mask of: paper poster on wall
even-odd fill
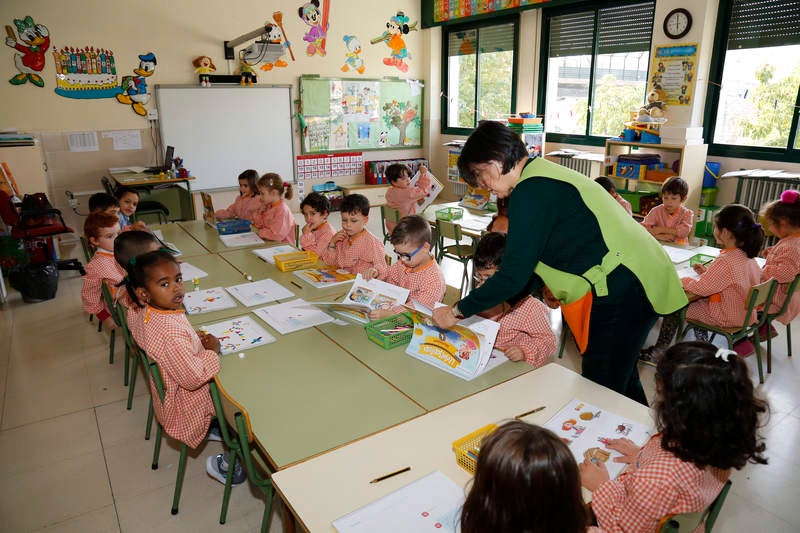
[[[651,62],[651,71],[650,89],[660,93],[660,99],[669,105],[688,106],[692,101],[696,75],[697,59],[697,43],[665,46],[656,46]]]
[[[398,86],[391,86],[381,92],[381,116],[383,124],[388,132],[387,145],[394,147],[412,146],[421,144],[421,133],[420,102],[409,96],[410,89],[406,86],[404,91],[398,90]]]
[[[341,107],[341,111],[344,116],[345,120],[369,120],[374,118],[378,118],[379,94],[379,86],[377,82],[355,82],[347,81],[342,84]]]
[[[311,152],[328,151],[330,148],[330,120],[326,117],[306,117],[306,123],[307,127],[304,140],[305,152]]]

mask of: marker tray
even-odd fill
[[[413,321],[409,313],[404,313],[399,314],[367,323],[365,326],[367,337],[373,342],[388,350],[399,346],[408,344],[413,336]],[[390,330],[402,326],[412,326],[401,331],[387,334],[386,330]]]
[[[474,476],[477,464],[477,456],[480,450],[480,446],[483,439],[498,427],[494,424],[489,424],[453,442],[452,448],[456,455],[456,460],[459,466]]]

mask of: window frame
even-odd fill
[[[516,113],[517,82],[518,76],[520,17],[518,13],[514,14],[492,17],[469,22],[444,25],[442,34],[441,81],[442,93],[440,101],[441,107],[441,116],[440,133],[450,135],[470,135],[477,125],[478,118],[476,113],[476,123],[471,127],[464,127],[448,126],[448,109],[447,94],[449,90],[449,38],[451,33],[469,30],[474,30],[504,24],[513,23],[514,28],[513,43],[514,58],[512,64],[512,72],[510,113]],[[476,110],[480,94],[480,81],[477,76],[480,69],[480,52],[476,58],[476,80],[475,103]]]
[[[795,111],[791,122],[787,144],[786,148],[745,146],[717,143],[712,142],[715,134],[720,92],[717,88],[721,82],[723,75],[733,4],[732,0],[720,0],[718,7],[713,49],[709,73],[710,82],[707,89],[704,108],[704,135],[705,141],[708,145],[708,156],[714,156],[758,160],[762,160],[795,163],[800,163],[800,148],[793,148],[798,142],[798,123],[800,116],[800,85],[795,100]]]
[[[595,93],[595,75],[597,56],[599,11],[605,8],[621,7],[626,5],[642,3],[642,0],[607,0],[605,1],[589,1],[551,7],[543,7],[541,20],[539,70],[537,97],[537,113],[546,116],[547,81],[548,77],[550,42],[550,27],[549,20],[555,17],[565,15],[579,11],[594,11],[595,27],[593,38],[593,49],[589,77],[589,107],[593,105]],[[581,135],[549,132],[544,125],[548,142],[590,146],[604,146],[608,136],[596,136],[589,133],[592,115],[589,110],[585,133]],[[653,29],[651,33],[648,54],[652,54]],[[651,57],[648,57],[648,65],[647,78],[649,81]],[[656,10],[654,9],[653,27],[656,22]]]

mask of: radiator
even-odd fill
[[[450,181],[450,185],[454,194],[462,197],[466,195],[467,189],[467,184],[462,182],[458,182]]]
[[[739,176],[736,190],[735,203],[743,204],[758,214],[762,207],[767,203],[780,198],[781,193],[785,190],[789,189],[793,189],[797,190],[799,184],[797,179],[790,178],[743,176]],[[773,244],[778,240],[770,236],[765,244],[768,246]]]
[[[577,158],[573,156],[563,155],[559,155],[559,164],[582,174],[587,177],[603,175],[603,173],[600,168],[601,166],[600,162],[591,159]],[[596,168],[592,166],[596,164]]]

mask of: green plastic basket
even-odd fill
[[[409,343],[413,335],[413,321],[409,313],[403,313],[371,322],[365,325],[365,328],[368,338],[385,349],[389,349]],[[391,331],[397,328],[406,328],[399,331]]]
[[[463,215],[463,209],[455,207],[449,207],[441,209],[435,211],[435,215],[437,219],[447,221],[455,219],[460,219]]]
[[[697,254],[689,258],[689,263],[691,267],[697,264],[701,264],[705,265],[717,258],[711,255],[701,254]]]

